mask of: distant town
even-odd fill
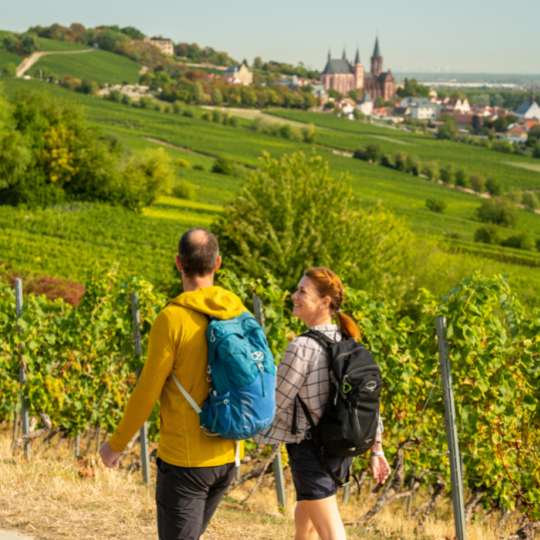
[[[2,40],[5,50],[20,55],[20,63],[15,66],[0,66],[0,73],[26,78],[41,78],[71,89],[142,107],[155,107],[154,101],[172,104],[180,102],[212,107],[249,108],[283,107],[325,112],[353,120],[363,120],[428,130],[443,138],[473,137],[496,139],[517,147],[527,142],[530,131],[540,129],[539,89],[532,84],[511,82],[505,77],[486,76],[486,81],[472,80],[459,81],[440,74],[422,82],[412,75],[399,80],[390,68],[391,60],[384,57],[382,40],[375,38],[372,51],[367,61],[358,49],[350,56],[345,49],[338,57],[328,51],[326,59],[321,59],[321,71],[274,61],[264,61],[259,57],[238,62],[225,53],[195,44],[179,43],[161,36],[148,37],[134,27],[101,26],[91,29],[75,23],[68,27],[57,24],[30,28],[27,33],[6,35]],[[139,65],[136,76],[122,82],[95,80],[89,71],[82,77],[69,72],[57,72],[49,68],[43,59],[48,55],[66,53],[39,50],[39,39],[52,39],[88,47],[82,52],[107,51],[126,57]]]

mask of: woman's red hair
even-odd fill
[[[340,278],[331,269],[324,267],[314,267],[307,270],[304,275],[312,281],[317,291],[321,297],[328,296],[331,300],[330,309],[336,314],[340,328],[346,335],[356,340],[360,339],[361,333],[357,323],[349,316],[341,312],[340,308],[343,301],[345,292],[343,284]]]

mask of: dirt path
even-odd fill
[[[31,537],[23,535],[13,531],[1,530],[0,531],[0,540],[33,540]]]
[[[23,60],[19,65],[16,70],[16,77],[20,78],[37,62],[44,56],[53,55],[79,54],[84,53],[94,52],[95,49],[81,49],[83,50],[61,51],[38,51],[33,53],[29,56],[23,59]]]

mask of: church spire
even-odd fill
[[[378,36],[376,36],[375,44],[373,53],[373,57],[379,57],[381,56],[379,43]]]
[[[327,61],[330,62],[331,58],[331,51],[330,49],[328,50]]]
[[[343,60],[347,60],[345,48],[343,49],[342,58]]]
[[[360,60],[360,58],[359,49],[357,48],[355,56],[354,64],[357,65],[361,63]]]

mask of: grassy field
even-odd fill
[[[26,461],[21,456],[11,457],[10,438],[5,428],[0,436],[0,527],[26,533],[39,540],[59,540],[76,538],[80,540],[108,539],[145,540],[156,536],[154,492],[155,470],[152,463],[152,485],[147,487],[140,480],[136,453],[132,452],[123,459],[123,467],[119,470],[109,470],[98,464],[98,457],[93,451],[79,460],[74,459],[69,443],[55,440],[54,446],[44,447],[34,442],[31,461]],[[252,480],[230,490],[219,507],[204,536],[204,540],[237,540],[239,533],[253,540],[285,540],[294,537],[293,511],[294,507],[294,491],[288,469],[285,469],[287,506],[284,512],[279,511],[271,475],[266,475],[259,490],[245,503],[243,502],[256,481]],[[411,502],[409,510],[404,502],[397,501],[383,507],[368,526],[361,518],[376,502],[368,486],[358,496],[355,490],[348,504],[339,504],[349,540],[437,540],[454,537],[449,499],[441,499],[422,527],[418,527],[418,518],[414,514],[426,501],[425,496],[417,496]],[[502,530],[498,528],[499,515],[480,513],[467,530],[469,540],[491,540],[504,533],[505,539],[517,526],[518,515],[508,519]],[[130,464],[135,466],[135,471],[130,473],[125,470]],[[247,472],[249,465],[242,465],[242,472]]]
[[[79,43],[75,43],[69,42],[40,37],[36,38],[38,50],[41,51],[53,52],[56,51],[73,51],[87,49],[89,46]]]
[[[207,225],[217,216],[221,206],[237,192],[242,179],[209,172],[216,156],[224,156],[247,168],[255,167],[261,152],[266,151],[275,156],[296,150],[315,151],[327,158],[334,173],[345,173],[350,179],[359,204],[366,208],[381,204],[408,221],[412,229],[427,240],[442,239],[449,268],[444,280],[434,275],[431,281],[444,286],[460,276],[455,266],[463,272],[478,269],[509,274],[512,282],[534,300],[540,290],[540,253],[498,247],[489,247],[473,242],[474,230],[481,225],[475,218],[475,211],[482,201],[478,197],[396,171],[338,155],[330,147],[310,145],[252,131],[247,120],[242,120],[237,128],[201,120],[201,110],[194,109],[196,117],[133,108],[93,97],[69,92],[56,86],[32,81],[8,80],[5,84],[6,93],[15,96],[17,92],[41,88],[62,98],[82,103],[90,122],[107,134],[114,135],[132,150],[161,146],[175,159],[187,161],[192,167],[179,169],[179,177],[197,186],[196,202],[188,202],[170,197],[161,199],[140,217],[117,209],[82,207],[75,212],[66,212],[64,208],[33,212],[0,207],[0,251],[7,262],[20,269],[36,270],[35,256],[40,256],[39,269],[43,272],[81,279],[87,268],[104,267],[116,261],[133,272],[138,272],[151,279],[162,275],[181,231],[194,224]],[[521,232],[527,232],[540,239],[540,215],[518,210],[518,225],[513,229],[500,229],[504,237]],[[448,208],[441,215],[426,209],[425,201],[429,198],[445,200]],[[491,158],[509,160],[508,156],[458,144],[457,148],[481,152]],[[318,132],[342,137],[350,136],[344,131],[323,127]],[[411,145],[417,136],[397,131],[395,137]],[[521,170],[529,182],[536,182],[537,172]],[[87,263],[73,257],[83,251],[88,252]],[[105,222],[110,232],[97,235],[92,231],[100,229]],[[376,134],[396,131],[376,127]],[[166,263],[155,261],[165,257]]]
[[[366,123],[339,118],[335,115],[300,111],[271,110],[271,114],[298,122],[311,123],[319,127],[316,140],[324,145],[351,151],[375,143],[379,145],[383,152],[393,155],[398,152],[403,152],[416,157],[423,161],[438,161],[442,164],[451,163],[464,169],[469,174],[479,174],[497,178],[506,189],[540,189],[540,162],[532,158],[507,154],[483,148],[450,141],[437,140],[430,135],[416,134],[395,128],[378,126]]]
[[[53,74],[60,78],[68,75],[82,79],[94,80],[98,83],[137,83],[141,65],[128,58],[105,51],[94,50],[90,52],[80,52],[80,54],[53,54],[42,57],[29,71],[30,76],[39,76],[40,71],[49,74]],[[66,52],[65,48],[56,50]]]

